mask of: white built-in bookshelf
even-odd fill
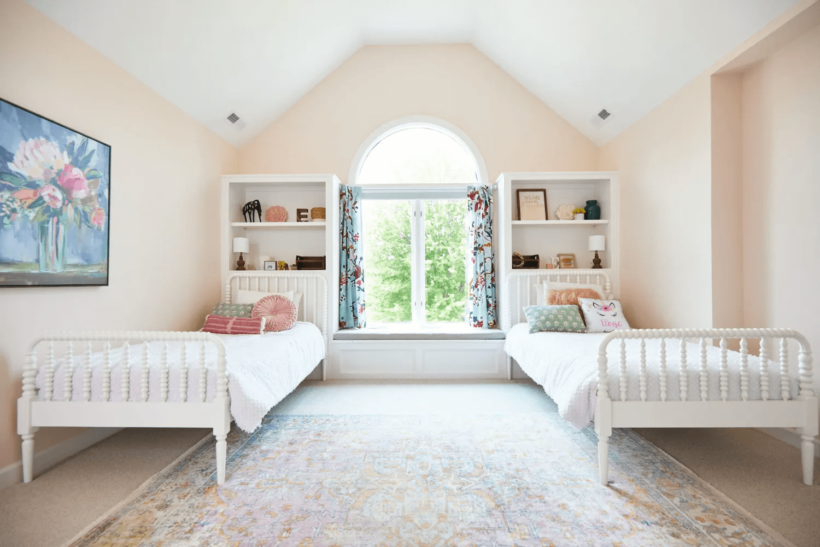
[[[283,260],[289,265],[295,264],[297,256],[326,256],[326,274],[330,287],[334,286],[329,275],[332,268],[333,249],[337,248],[338,230],[331,227],[338,226],[338,211],[333,197],[339,193],[339,179],[333,174],[300,175],[226,175],[222,177],[221,262],[223,285],[230,270],[235,270],[238,256],[232,249],[233,237],[243,237],[249,239],[250,251],[244,257],[247,266],[252,264],[260,271],[263,266],[260,262],[260,256],[266,256],[275,261]],[[297,222],[297,209],[310,209],[323,206],[326,210],[326,221]],[[247,222],[243,215],[243,206],[251,200],[260,200],[263,222]],[[276,205],[284,207],[289,214],[286,222],[264,222],[265,210]]]
[[[512,264],[513,252],[529,255],[539,254],[540,268],[544,268],[550,257],[554,257],[561,253],[575,254],[578,269],[591,269],[594,253],[589,252],[589,235],[606,235],[606,251],[599,253],[603,268],[608,269],[616,295],[618,287],[617,280],[619,252],[617,207],[618,191],[618,174],[613,172],[530,172],[526,173],[503,173],[497,178],[498,192],[498,220],[497,224],[499,248],[497,262],[500,274],[499,279],[503,288],[509,274],[513,271]],[[545,189],[547,202],[547,220],[519,220],[517,194],[518,189]],[[565,204],[584,208],[587,200],[596,200],[601,209],[601,220],[559,220],[556,216],[556,208]]]

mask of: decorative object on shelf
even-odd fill
[[[573,210],[576,208],[572,205],[565,204],[559,206],[556,210],[556,217],[560,220],[566,221],[573,220],[574,216]]]
[[[0,286],[108,286],[110,165],[111,151],[110,146],[6,101],[0,100],[0,229],[2,256],[0,263]]]
[[[594,235],[589,237],[589,252],[595,252],[592,269],[602,269],[601,263],[601,259],[599,258],[598,251],[606,251],[606,237],[603,235]]]
[[[279,261],[278,262],[278,270],[287,270],[289,269],[287,264],[286,261],[281,260]]]
[[[266,262],[271,261],[271,257],[266,255],[259,255],[257,258],[256,265],[257,263],[257,269],[262,270],[266,270],[265,265]]]
[[[297,254],[295,268],[297,270],[326,270],[326,261],[325,256],[306,257],[298,256]]]
[[[576,269],[577,267],[576,258],[574,254],[566,253],[559,253],[557,256],[559,263],[560,269]]]
[[[297,265],[295,264],[291,264],[290,266],[290,270],[294,270],[293,271],[297,270]],[[286,268],[287,270],[287,267]]]
[[[281,206],[272,206],[267,209],[265,213],[265,220],[268,222],[286,222],[288,218],[288,214],[286,209]]]
[[[251,264],[249,263],[246,268],[248,270],[253,270],[253,271],[257,270],[257,268],[255,264]]]
[[[249,241],[247,238],[237,237],[233,239],[233,253],[239,253],[239,258],[237,262],[237,270],[242,271],[246,270],[243,255],[244,252],[249,252]]]
[[[259,222],[262,222],[262,209],[259,200],[254,200],[246,203],[243,207],[243,216],[245,222],[255,222],[255,218],[258,214]]]
[[[538,269],[540,265],[539,255],[523,255],[514,251],[512,259],[512,267],[518,269]]]
[[[547,269],[554,269],[554,267],[551,261],[547,262],[546,261],[544,268]]]
[[[326,217],[326,209],[323,207],[315,207],[310,209],[310,215],[312,221],[325,221]]]
[[[519,220],[547,220],[547,201],[545,189],[517,189],[517,195]]]
[[[301,208],[297,208],[297,217],[296,221],[299,222],[308,222],[308,209]]]
[[[585,220],[600,220],[601,216],[601,211],[600,207],[597,203],[597,200],[586,200],[586,207]]]
[[[278,263],[275,261],[265,261],[264,264],[264,271],[276,271]]]
[[[552,263],[553,269],[559,269],[560,267],[560,262],[558,258],[559,257],[551,257],[550,259]]]
[[[584,220],[585,218],[585,209],[580,207],[573,210],[574,220],[578,221],[579,220]]]

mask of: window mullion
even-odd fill
[[[412,215],[411,220],[411,284],[412,318],[413,324],[422,325],[425,321],[425,310],[424,306],[425,298],[424,255],[424,237],[423,200],[411,200]]]

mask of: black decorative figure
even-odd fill
[[[243,206],[243,214],[245,222],[254,222],[254,213],[258,213],[259,218],[259,222],[262,222],[262,209],[259,200],[254,200],[247,203]]]

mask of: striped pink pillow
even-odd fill
[[[291,300],[284,296],[278,295],[270,295],[261,299],[255,304],[251,314],[255,318],[259,317],[266,319],[265,330],[271,332],[278,332],[290,329],[295,323],[297,319],[297,312],[295,304]]]
[[[202,330],[206,332],[218,334],[263,334],[265,325],[265,318],[229,317],[208,314],[206,318],[205,324]]]

